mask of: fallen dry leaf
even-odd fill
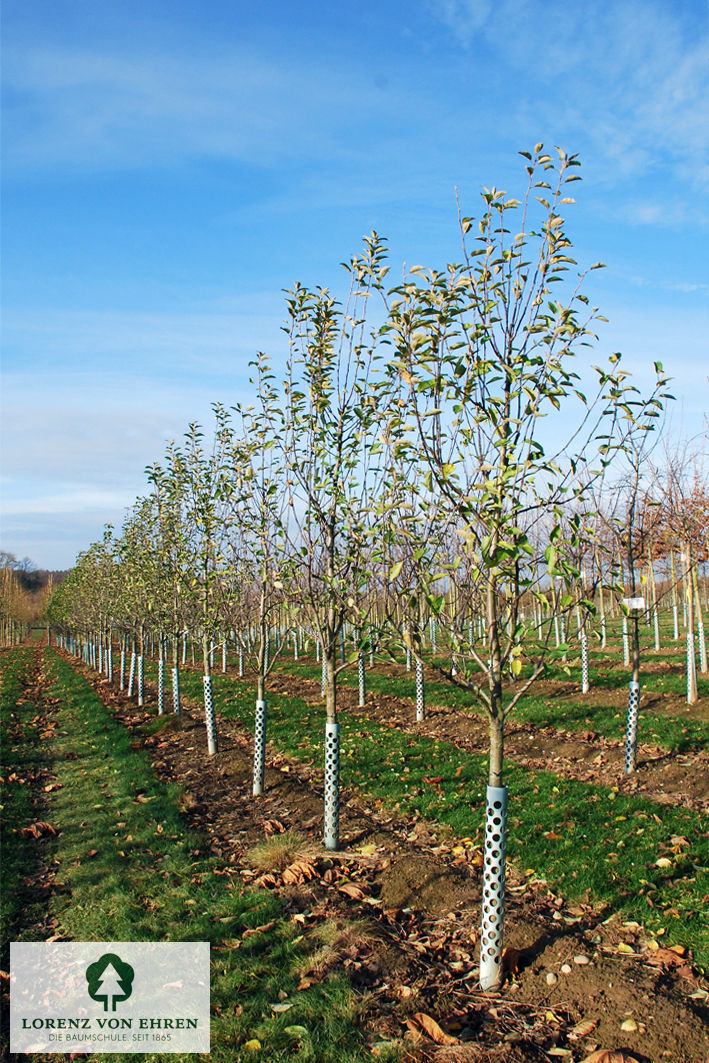
[[[638,1063],[634,1056],[622,1051],[608,1050],[601,1049],[592,1053],[583,1060],[582,1063]]]
[[[688,962],[672,948],[658,948],[645,957],[644,961],[647,965],[660,967],[664,966],[670,968],[683,966]]]
[[[281,876],[283,884],[288,885],[301,883],[314,878],[316,874],[315,868],[311,861],[307,860],[300,860],[293,863],[286,868]]]
[[[242,934],[242,938],[246,938],[253,935],[266,932],[273,928],[275,924],[275,920],[272,920],[258,927],[246,929]]]
[[[365,896],[365,892],[359,887],[351,883],[344,883],[338,887],[338,891],[343,893],[356,900],[362,900]]]
[[[56,835],[57,831],[49,823],[42,821],[37,821],[27,827],[20,829],[19,833],[26,837],[33,837],[37,839],[50,835]]]
[[[576,1038],[583,1038],[589,1035],[598,1025],[600,1020],[598,1019],[584,1019],[575,1025],[569,1032],[569,1037]]]
[[[440,1045],[454,1045],[459,1043],[458,1039],[445,1033],[438,1023],[432,1018],[424,1013],[418,1012],[413,1017],[413,1022],[419,1026],[434,1042]]]

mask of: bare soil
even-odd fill
[[[709,755],[705,752],[671,753],[656,746],[639,742],[637,770],[630,775],[624,775],[624,745],[617,740],[607,738],[593,731],[571,732],[552,727],[543,728],[510,720],[505,738],[505,755],[528,768],[550,770],[560,775],[616,788],[619,792],[637,794],[661,804],[671,804],[700,811],[709,810]],[[417,735],[446,740],[469,752],[484,755],[488,747],[488,729],[484,719],[440,706],[429,706],[424,722],[416,723],[412,701],[374,693],[367,696],[365,709],[357,708],[358,692],[342,686],[338,691],[338,704],[344,712],[364,715],[384,725]],[[279,675],[270,680],[270,689],[277,693],[300,697],[309,702],[319,701],[319,686],[307,678]],[[578,696],[578,687],[570,685],[574,694]]]
[[[485,994],[476,987],[482,856],[478,847],[457,846],[450,834],[423,821],[396,816],[345,788],[342,795],[342,852],[326,853],[320,843],[323,798],[321,774],[269,749],[265,796],[251,798],[252,737],[245,727],[220,719],[219,753],[208,758],[201,711],[186,702],[182,721],[171,719],[160,733],[146,738],[141,728],[155,714],[138,709],[87,669],[81,671],[151,755],[157,774],[184,787],[182,807],[189,826],[203,838],[202,850],[219,860],[225,874],[279,893],[291,918],[310,932],[328,925],[330,942],[303,965],[299,991],[334,972],[345,973],[360,998],[362,1026],[375,1058],[385,1043],[401,1042],[406,1061],[518,1063],[550,1059],[583,1060],[598,1048],[620,1052],[612,1061],[707,1063],[709,1052],[707,985],[682,950],[662,949],[635,924],[622,924],[612,914],[589,905],[569,906],[540,882],[521,878],[512,866],[508,875],[504,988],[500,994]],[[302,851],[286,869],[258,870],[250,854],[254,845],[288,830],[305,835]],[[410,727],[410,706],[376,703],[366,709],[400,725]],[[436,712],[420,733],[447,734],[454,723],[444,712]],[[617,754],[611,746],[590,737],[573,741],[602,752],[610,773]],[[302,684],[283,679],[283,690],[306,693]],[[468,734],[455,733],[455,741],[478,742],[475,729]],[[656,781],[647,783],[658,795],[670,793]],[[672,793],[698,799],[678,784]],[[571,760],[562,761],[544,765],[561,771]]]

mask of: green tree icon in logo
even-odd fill
[[[123,961],[116,954],[106,953],[95,962],[87,967],[86,974],[89,995],[92,999],[103,1002],[105,1011],[116,1011],[116,1002],[126,1000],[131,996],[134,973],[133,967]]]

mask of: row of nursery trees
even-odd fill
[[[0,646],[9,647],[20,644],[27,635],[32,625],[44,617],[55,585],[65,576],[64,572],[37,571],[28,557],[19,560],[11,553],[0,551]]]
[[[505,722],[560,638],[559,625],[575,622],[587,658],[589,619],[597,609],[621,608],[633,628],[633,608],[612,603],[641,596],[643,580],[651,580],[653,607],[668,590],[695,645],[695,621],[701,610],[697,566],[707,558],[707,503],[703,494],[680,532],[670,521],[684,519],[668,496],[648,496],[643,479],[651,435],[668,393],[660,364],[653,393],[642,396],[614,354],[605,365],[591,367],[586,356],[598,315],[585,298],[561,214],[570,183],[578,179],[576,156],[551,156],[539,145],[524,157],[529,182],[520,201],[497,189],[484,190],[481,218],[461,217],[461,260],[439,271],[413,267],[396,287],[387,286],[386,246],[374,233],[346,267],[350,294],[340,303],[325,289],[294,288],[287,296],[288,361],[282,382],[263,353],[254,361],[253,405],[215,408],[216,428],[208,440],[196,423],[148,472],[150,491],[133,506],[119,537],[111,529],[85,553],[50,605],[51,623],[67,645],[112,674],[114,641],[120,637],[122,683],[127,652],[142,701],[142,658],[149,638],[159,655],[159,712],[164,710],[165,663],[173,665],[173,704],[179,712],[179,667],[188,632],[201,643],[209,752],[218,751],[211,678],[215,647],[231,645],[257,676],[254,793],[262,792],[265,749],[267,681],[279,653],[313,642],[321,661],[326,733],[324,841],[330,850],[339,846],[339,768],[338,675],[349,665],[358,666],[362,699],[365,656],[385,655],[415,663],[423,713],[423,662],[476,699],[488,713],[490,736],[480,977],[484,989],[500,983],[507,813],[504,761]],[[683,474],[676,489],[689,490]]]

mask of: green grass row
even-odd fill
[[[709,889],[709,819],[686,809],[663,806],[602,787],[508,764],[506,779],[510,796],[508,853],[520,869],[543,879],[570,900],[588,898],[666,935],[665,940],[691,947],[700,966],[709,969],[709,929],[705,917],[706,896]],[[364,718],[342,715],[342,781],[371,799],[449,826],[457,837],[480,837],[484,812],[485,757],[470,755],[447,742],[421,738],[386,728]],[[298,759],[322,765],[325,719],[322,705],[308,705],[302,699],[270,694],[268,736],[273,746]],[[254,691],[245,683],[219,675],[214,680],[217,713],[253,728]],[[184,672],[181,686],[186,695],[201,704],[202,682],[197,672]],[[670,867],[657,867],[657,859],[670,859]],[[672,837],[687,840],[673,843]]]
[[[26,779],[43,769],[49,755],[40,738],[40,721],[31,722],[38,712],[32,703],[23,704],[33,655],[29,649],[19,648],[0,655],[0,726],[2,737],[0,744],[0,775],[3,781],[1,795],[3,831],[3,852],[0,864],[0,941],[2,945],[0,965],[6,972],[9,968],[9,943],[21,921],[30,923],[41,917],[40,907],[17,887],[20,880],[31,876],[38,866],[37,842],[17,832],[38,818],[34,792]],[[17,778],[9,779],[13,771]]]
[[[218,873],[222,868],[202,852],[201,839],[187,832],[177,806],[178,790],[156,780],[146,754],[133,748],[130,734],[109,712],[86,681],[50,650],[45,663],[53,697],[59,699],[59,729],[52,748],[53,768],[62,787],[52,793],[43,816],[61,833],[51,842],[52,858],[58,862],[56,877],[68,890],[55,896],[53,908],[64,937],[70,940],[191,940],[211,942],[212,1058],[221,1061],[266,1059],[270,1061],[295,1060],[305,1063],[359,1063],[370,1056],[358,1029],[355,1000],[346,983],[334,978],[297,994],[298,970],[310,946],[299,927],[284,915],[280,902],[266,891],[244,890],[237,878]],[[2,662],[12,678],[5,693],[11,712],[35,715],[35,705],[16,705],[22,678],[20,660],[13,655]],[[8,892],[21,898],[18,861],[11,856],[6,882]],[[12,831],[31,810],[13,806],[12,824],[5,827],[10,849],[21,840]],[[8,755],[23,766],[26,749],[9,742]],[[284,996],[294,1005],[287,1013],[274,1013],[270,1005]],[[11,913],[15,938],[23,940],[23,921],[18,911]],[[270,928],[241,940],[242,931],[274,922]],[[263,1045],[258,1053],[243,1046],[255,1038]]]
[[[536,727],[553,727],[576,731],[592,730],[609,738],[622,739],[625,734],[627,711],[616,706],[585,703],[579,690],[578,696],[568,695],[563,698],[540,697],[530,693],[522,698],[510,719],[511,728],[518,722],[532,724]],[[703,722],[655,714],[650,710],[640,711],[639,741],[660,746],[668,751],[683,752],[695,749],[706,749],[709,744],[709,725]],[[476,704],[472,695],[443,680],[434,679],[427,674],[425,682],[426,697],[429,704],[481,715],[483,710]],[[399,677],[379,672],[375,669],[366,672],[367,691],[415,700],[415,680],[413,671],[406,673],[403,668]],[[320,665],[303,658],[298,663],[283,656],[276,666],[284,673],[320,681]],[[340,674],[340,683],[349,688],[357,688],[356,669],[350,668]],[[709,682],[706,692],[709,697]]]

